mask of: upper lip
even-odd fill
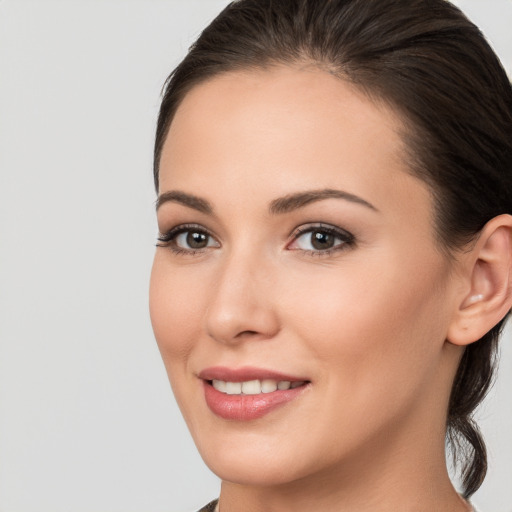
[[[209,381],[214,380],[219,380],[227,382],[244,382],[254,380],[264,380],[266,379],[278,381],[283,381],[298,382],[309,381],[309,379],[303,377],[286,374],[272,370],[261,368],[247,366],[238,368],[231,368],[220,366],[216,366],[203,369],[198,375],[201,379]]]

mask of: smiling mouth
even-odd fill
[[[207,381],[213,388],[222,393],[229,395],[255,395],[271,393],[278,391],[285,391],[291,389],[295,389],[305,385],[309,381],[293,381],[268,379],[258,380],[258,379],[239,382],[234,382],[215,379]]]
[[[271,412],[292,402],[296,403],[297,399],[311,390],[312,382],[304,376],[294,376],[269,369],[248,366],[235,368],[231,368],[223,366],[214,366],[202,370],[197,376],[202,382],[205,402],[209,409],[217,416],[226,420],[249,421],[261,418]]]
[[[215,415],[225,420],[238,421],[249,421],[256,420],[265,416],[271,412],[295,401],[311,389],[311,382],[306,380],[286,380],[265,378],[252,380],[235,380],[203,379],[204,396],[206,404]]]

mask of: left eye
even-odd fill
[[[339,231],[332,228],[316,227],[318,228],[310,228],[299,233],[288,247],[290,249],[297,249],[312,252],[326,252],[331,250],[340,249],[345,245],[353,243],[353,236],[346,232]]]
[[[179,233],[174,239],[175,245],[181,249],[202,249],[213,246],[216,246],[214,239],[208,234],[204,232],[190,230]]]
[[[158,237],[158,242],[157,246],[162,247],[167,247],[172,251],[178,254],[191,253],[213,247],[220,248],[220,243],[201,226],[188,225],[182,225],[174,228]]]

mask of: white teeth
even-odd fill
[[[221,392],[226,393],[226,381],[214,380],[212,382],[213,387],[217,390]]]
[[[264,394],[265,393],[273,392],[277,390],[277,382],[273,380],[268,379],[264,379],[266,380],[261,381],[261,390]]]
[[[259,380],[253,380],[251,381],[243,382],[241,388],[241,390],[243,394],[251,395],[255,395],[260,393],[261,391],[261,385]]]
[[[238,382],[226,382],[226,393],[231,395],[236,394],[241,394],[242,388],[242,383]]]
[[[292,382],[288,381],[278,381],[270,379],[245,381],[246,382],[235,382],[223,381],[214,379],[212,382],[212,386],[217,390],[223,393],[234,395],[244,394],[247,395],[256,395],[262,393],[270,393],[279,390],[288,390],[298,388],[306,383],[303,381],[296,381]]]

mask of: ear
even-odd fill
[[[484,226],[476,243],[463,257],[463,264],[462,275],[464,283],[461,293],[457,299],[457,309],[448,330],[447,340],[453,344],[462,346],[467,345],[478,340],[497,324],[508,312],[512,306],[512,215],[501,215],[492,219]]]

